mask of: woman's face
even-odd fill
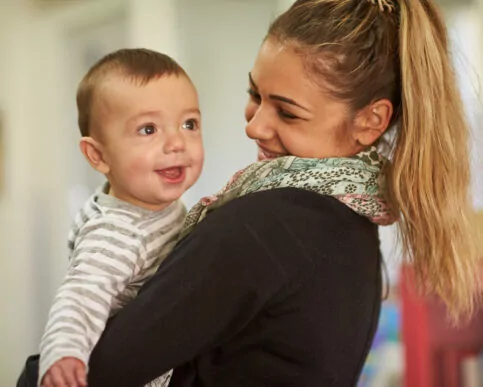
[[[247,124],[246,131],[248,137],[255,140],[259,149],[259,160],[287,155],[310,158],[340,157],[353,155],[359,151],[359,147],[349,134],[352,126],[348,107],[345,103],[336,100],[325,94],[317,84],[307,76],[302,59],[290,48],[273,39],[267,39],[261,47],[249,77],[249,99],[245,112]]]

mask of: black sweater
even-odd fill
[[[376,329],[381,300],[381,265],[377,227],[336,200],[298,189],[286,188],[252,194],[233,201],[211,213],[195,230],[180,243],[151,280],[146,283],[137,297],[110,321],[91,357],[88,382],[89,387],[139,387],[170,369],[175,368],[170,387],[251,387],[266,386],[317,387],[355,386]]]

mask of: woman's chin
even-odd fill
[[[258,156],[257,159],[258,162],[264,161],[276,159],[274,157]]]
[[[279,154],[269,153],[260,149],[258,149],[257,161],[263,161],[272,160],[276,159],[280,157],[286,156],[286,154]]]

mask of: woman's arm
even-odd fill
[[[284,210],[284,202],[277,203],[270,194],[263,193],[239,199],[215,211],[181,242],[155,275],[144,287],[136,299],[124,308],[108,325],[91,357],[88,381],[89,387],[113,385],[120,387],[143,385],[168,370],[191,360],[201,353],[237,333],[262,309],[264,305],[288,280],[289,272],[297,270],[295,262],[293,268],[288,268],[279,262],[281,256],[300,257],[300,248],[286,227],[276,214]]]

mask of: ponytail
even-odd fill
[[[399,227],[404,253],[414,265],[416,276],[423,289],[440,296],[447,305],[454,320],[461,316],[470,316],[475,309],[476,295],[478,254],[473,211],[469,194],[470,180],[469,152],[468,148],[469,132],[448,51],[448,38],[442,18],[432,0],[400,0],[400,26],[399,49],[401,76],[401,103],[400,126],[398,130],[389,185],[392,202],[401,216]]]

